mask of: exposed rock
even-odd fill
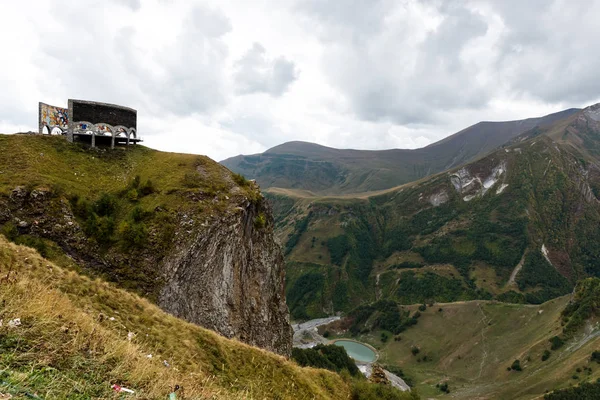
[[[178,245],[165,260],[162,266],[166,284],[160,293],[159,305],[172,314],[216,331],[228,337],[235,337],[247,343],[272,350],[288,356],[291,352],[292,334],[287,307],[285,303],[283,254],[274,239],[272,227],[254,228],[254,220],[258,213],[257,205],[247,202],[243,212],[227,216],[222,222],[214,220],[207,229],[195,233],[190,241]]]
[[[369,379],[372,383],[388,385],[390,384],[390,382],[385,372],[381,366],[377,364],[373,364],[372,367],[372,371],[370,376]]]
[[[449,196],[445,190],[442,190],[441,192],[433,194],[429,197],[429,202],[435,207],[445,203],[449,200]]]

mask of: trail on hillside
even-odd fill
[[[510,277],[506,285],[508,288],[508,286],[515,285],[515,280],[518,273],[519,273],[523,266],[525,258],[525,254],[523,254],[522,258],[512,272]]]
[[[481,377],[485,362],[488,356],[486,339],[485,334],[485,330],[491,320],[488,320],[479,302],[477,305],[482,315],[481,321],[483,325],[481,332],[482,342],[482,350],[483,350],[479,373],[476,379],[478,379]]]

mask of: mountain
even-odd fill
[[[134,291],[153,301],[167,312],[232,338],[285,355],[291,352],[292,332],[284,296],[284,265],[280,247],[275,241],[270,207],[256,186],[206,157],[159,152],[138,145],[110,150],[69,143],[62,137],[34,135],[0,135],[0,232],[17,243],[35,247],[44,256],[66,267],[116,283],[119,287]]]
[[[251,179],[255,179],[264,188],[272,187],[302,189],[323,195],[342,194],[383,190],[425,177],[457,166],[486,154],[517,136],[537,126],[544,127],[578,112],[578,109],[570,109],[538,118],[504,122],[481,122],[426,147],[414,150],[404,150],[400,149],[373,151],[362,150],[336,149],[305,142],[289,142],[272,148],[261,154],[232,157],[221,162],[226,167]]]
[[[381,389],[360,377],[346,378],[323,369],[303,368],[279,355],[232,340],[168,314],[147,300],[103,280],[82,275],[71,268],[64,268],[42,257],[31,248],[10,243],[0,234],[0,363],[2,367],[0,383],[0,397],[8,399],[110,399],[114,398],[165,399],[174,391],[177,399],[213,399],[222,400],[255,398],[266,399],[374,399]],[[389,389],[387,399],[394,400],[418,399],[418,397]],[[133,390],[133,394],[113,391],[112,386]]]
[[[538,126],[515,137],[506,145],[477,160],[424,179],[374,194],[318,196],[303,191],[270,189],[268,195],[273,202],[277,235],[284,245],[287,277],[286,288],[288,305],[294,319],[310,318],[350,310],[362,304],[384,299],[410,304],[433,301],[448,302],[482,299],[538,304],[571,292],[576,281],[588,276],[600,276],[600,255],[597,244],[600,238],[600,105],[595,105],[544,126]]]

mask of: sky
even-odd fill
[[[218,161],[235,155],[258,153],[287,141],[302,140],[339,148],[374,149],[423,147],[482,120],[511,120],[544,115],[572,107],[581,107],[600,102],[600,23],[600,0],[575,1],[557,0],[219,0],[212,1],[170,0],[25,0],[0,3],[0,133],[37,130],[37,102],[66,107],[68,97],[126,105],[138,110],[138,134],[150,148],[207,155]]]

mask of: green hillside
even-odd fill
[[[348,311],[362,303],[385,298],[408,304],[436,301],[449,302],[478,299],[495,299],[509,302],[538,304],[570,292],[576,280],[589,276],[600,276],[600,255],[597,244],[600,239],[600,166],[596,143],[600,143],[600,123],[592,118],[592,108],[543,129],[535,129],[522,136],[512,144],[461,168],[455,169],[372,196],[320,197],[273,191],[269,196],[275,205],[276,227],[286,252],[288,304],[293,317],[302,319],[340,311]]]
[[[598,279],[582,282],[572,303],[571,296],[564,296],[539,305],[524,305],[482,301],[432,304],[417,310],[417,306],[404,307],[412,314],[419,313],[418,322],[397,335],[379,328],[365,329],[356,337],[344,328],[344,321],[320,328],[328,331],[330,337],[352,337],[370,344],[378,349],[380,356],[379,361],[391,370],[400,369],[424,398],[495,399],[528,399],[541,398],[547,392],[584,383],[594,383],[600,376],[600,366],[591,355],[600,348],[600,329],[598,323]],[[570,319],[564,314],[569,308],[590,310],[576,329],[571,331],[562,324]],[[438,388],[445,382],[450,392],[450,397]],[[594,287],[593,291],[582,288],[590,285]],[[363,326],[369,326],[372,317]],[[384,342],[382,335],[388,337]]]
[[[272,148],[261,154],[236,156],[220,162],[233,171],[244,175],[249,179],[255,179],[264,188],[274,187],[292,189],[301,189],[324,195],[367,192],[387,189],[431,175],[473,160],[486,154],[524,132],[538,126],[543,127],[577,112],[577,109],[568,109],[545,117],[503,122],[480,122],[426,147],[413,150],[396,149],[375,151],[336,149],[305,142],[289,142]]]

